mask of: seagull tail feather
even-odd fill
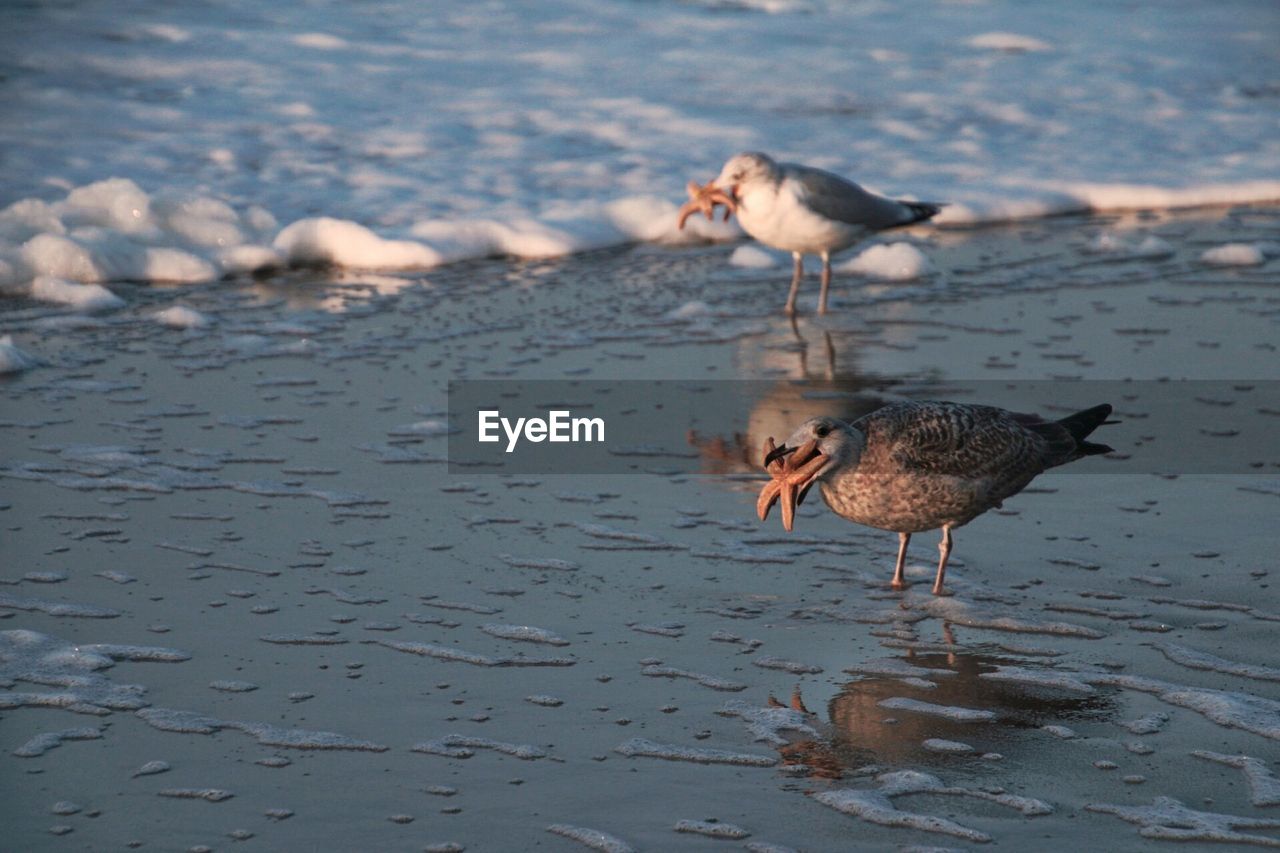
[[[946,203],[934,203],[922,202],[900,201],[899,203],[905,206],[911,214],[911,218],[900,224],[908,225],[929,220],[938,214]]]
[[[1101,404],[1060,419],[1057,423],[1066,428],[1076,442],[1078,455],[1085,456],[1102,454],[1113,452],[1113,448],[1104,444],[1084,440],[1096,429],[1105,424],[1119,423],[1108,419],[1112,412],[1112,406],[1108,404]]]

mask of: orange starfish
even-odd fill
[[[773,504],[781,499],[781,510],[784,529],[790,533],[793,527],[795,508],[804,498],[819,472],[830,458],[818,450],[816,439],[810,441],[798,448],[776,447],[772,436],[764,444],[765,470],[774,478],[762,488],[757,501],[757,514],[761,521],[766,520]]]
[[[678,229],[683,229],[688,218],[694,213],[700,211],[705,215],[708,220],[713,220],[715,207],[722,204],[726,207],[723,218],[727,222],[732,213],[736,212],[736,203],[733,197],[722,190],[713,186],[714,180],[703,187],[694,181],[690,181],[686,188],[690,198],[679,210]]]

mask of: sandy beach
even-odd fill
[[[19,298],[0,303],[0,332],[41,364],[4,380],[0,464],[0,750],[6,794],[0,812],[10,849],[670,849],[1026,849],[1068,838],[1091,849],[1151,850],[1159,838],[1280,845],[1280,689],[1271,649],[1280,607],[1272,582],[1279,480],[1276,435],[1277,260],[1233,268],[1204,262],[1208,248],[1274,239],[1280,208],[1242,206],[1173,213],[1082,215],[910,233],[934,271],[910,283],[877,282],[837,273],[830,316],[815,318],[811,282],[794,325],[779,313],[789,269],[731,266],[735,245],[634,246],[552,260],[480,260],[400,274],[297,270],[264,278],[171,288],[115,284],[125,307],[93,316]],[[972,400],[1008,380],[1075,380],[1119,394],[1112,443],[1127,462],[1096,458],[1041,476],[1027,492],[957,532],[947,598],[928,594],[937,545],[932,533],[913,539],[905,594],[889,590],[895,536],[845,523],[813,499],[801,507],[793,535],[753,516],[762,474],[748,462],[757,443],[818,412],[835,414],[928,381]],[[710,413],[685,449],[700,469],[611,475],[457,473],[446,462],[450,379],[753,380],[738,412]],[[1164,380],[1212,380],[1232,399],[1206,399],[1182,415],[1209,443],[1144,471],[1141,444],[1161,432],[1142,396]],[[1260,441],[1252,474],[1215,467],[1213,443]],[[200,313],[207,325],[175,329],[152,316],[177,302]]]

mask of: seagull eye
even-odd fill
[[[815,431],[816,436],[820,438],[825,437],[831,432],[831,427],[827,425],[822,425],[817,427]]]

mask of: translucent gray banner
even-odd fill
[[[456,381],[449,384],[449,467],[451,474],[573,474],[678,473],[728,475],[758,472],[765,438],[782,441],[805,419],[821,415],[853,420],[898,399],[945,400],[992,405],[1054,419],[1103,402],[1113,404],[1116,423],[1103,426],[1092,436],[1117,452],[1072,463],[1071,473],[1222,474],[1280,476],[1280,380],[1161,381],[980,381],[939,384],[858,380],[783,380],[771,381],[664,381],[492,380]]]

